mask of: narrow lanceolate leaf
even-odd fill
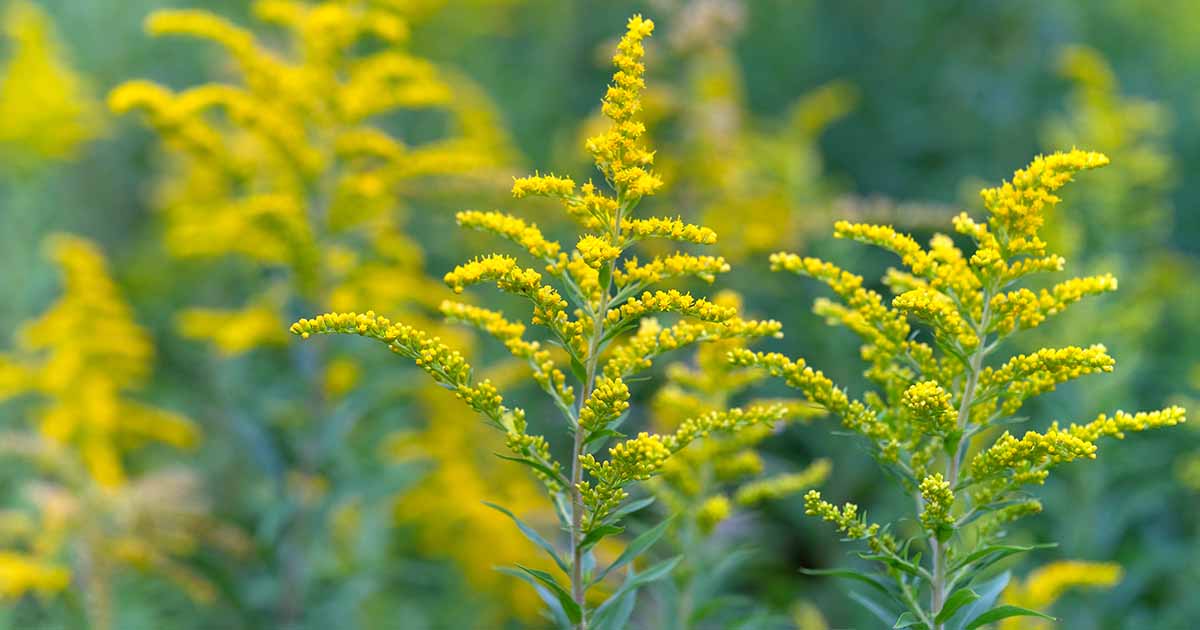
[[[1002,605],[987,612],[977,617],[965,626],[965,630],[972,630],[1002,619],[1020,616],[1036,617],[1056,622],[1055,618],[1039,612],[1012,605]]]
[[[945,624],[946,630],[963,630],[968,622],[976,617],[993,608],[1010,580],[1011,572],[1005,571],[985,581],[975,583],[971,587],[980,597],[976,600],[965,605]]]
[[[561,558],[555,548],[530,526],[524,522],[510,511],[503,507],[496,504],[484,501],[485,505],[502,513],[509,517],[517,526],[520,531],[531,541],[544,551],[552,558],[565,575],[569,575],[571,572],[569,565]]]
[[[1024,546],[1014,545],[989,545],[975,551],[963,558],[952,566],[951,571],[956,571],[982,559],[995,554],[995,558],[989,558],[989,564],[1012,555],[1039,549],[1051,548],[1057,546],[1054,542],[1035,545]]]
[[[556,596],[564,611],[571,623],[578,624],[582,618],[582,609],[573,599],[568,591],[556,581],[552,575],[543,571],[526,567],[518,564],[519,569],[550,589],[552,593]]]
[[[658,525],[635,538],[618,557],[615,561],[606,568],[593,580],[593,584],[598,583],[604,579],[610,572],[627,564],[639,556],[662,537],[672,519],[668,518]]]
[[[595,614],[597,618],[606,617],[611,614],[609,610],[621,603],[626,596],[635,596],[637,588],[668,576],[683,556],[676,556],[651,566],[641,573],[634,573],[631,568],[629,576],[609,599],[597,609]]]
[[[602,525],[593,529],[587,533],[581,542],[582,549],[586,551],[594,546],[601,540],[606,537],[618,534],[624,531],[624,528],[616,525]]]
[[[904,612],[899,617],[893,626],[893,630],[917,628],[915,629],[927,630],[927,625],[923,622],[911,612]]]
[[[629,502],[613,511],[605,520],[605,524],[614,524],[625,516],[636,512],[650,505],[655,501],[655,497],[647,497],[645,498]]]
[[[942,624],[949,620],[954,614],[958,610],[964,606],[979,599],[980,595],[973,590],[965,588],[954,592],[947,598],[942,608],[938,613],[934,621],[938,624]]]
[[[525,465],[546,475],[551,479],[558,481],[561,485],[569,485],[556,471],[538,462],[525,458],[510,456],[498,453],[494,454],[501,459],[518,463]]]
[[[519,579],[531,585],[537,593],[539,597],[546,605],[557,626],[566,630],[573,627],[557,595],[527,574],[519,570],[507,567],[496,567],[497,571]]]
[[[801,568],[800,572],[806,575],[835,577],[854,580],[867,584],[871,586],[882,594],[895,600],[895,596],[885,583],[875,578],[868,574],[849,569],[821,569],[823,570]]]

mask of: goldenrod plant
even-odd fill
[[[145,21],[151,35],[193,38],[218,46],[228,64],[229,78],[176,91],[145,80],[130,81],[112,91],[108,104],[117,112],[138,111],[161,138],[169,165],[154,195],[162,217],[166,250],[181,261],[205,267],[208,280],[237,281],[241,304],[218,303],[186,308],[176,319],[181,335],[208,343],[214,353],[210,372],[225,424],[240,435],[270,478],[275,506],[256,515],[268,554],[267,586],[255,590],[254,609],[281,624],[309,622],[316,607],[340,600],[360,610],[342,575],[386,570],[386,556],[359,544],[352,558],[331,551],[329,536],[355,522],[376,532],[380,514],[392,518],[387,499],[407,483],[397,473],[385,474],[386,454],[350,446],[385,429],[363,425],[380,416],[380,400],[411,397],[415,392],[397,384],[364,397],[350,395],[371,372],[359,358],[311,344],[285,357],[286,321],[314,310],[352,310],[374,305],[426,325],[450,292],[425,273],[424,248],[409,234],[407,221],[439,191],[479,191],[501,181],[501,166],[512,154],[502,126],[477,88],[408,49],[412,12],[426,9],[406,2],[259,0],[251,8],[268,31],[263,37],[204,9],[159,11]],[[254,401],[243,393],[246,379],[263,379],[250,363],[273,358],[291,362],[292,369],[275,366],[269,371],[288,379],[253,380],[257,387],[291,388],[295,367],[302,371],[305,389],[284,409]],[[473,532],[490,532],[500,514],[476,524],[472,513],[455,516],[453,523]],[[490,484],[519,486],[525,480],[484,471],[473,473]],[[445,485],[435,461],[427,483]]]
[[[732,531],[719,532],[722,522],[746,519],[754,508],[801,493],[823,483],[832,468],[828,459],[817,459],[802,470],[792,471],[764,456],[758,447],[775,433],[775,427],[760,424],[729,435],[712,435],[697,441],[667,462],[660,475],[646,483],[650,491],[669,516],[674,514],[665,539],[682,558],[671,579],[659,584],[658,618],[654,627],[671,628],[707,627],[769,614],[731,596],[726,590],[736,571],[758,550],[738,538],[736,531],[746,529],[746,523],[733,524]],[[671,363],[666,368],[665,383],[650,400],[652,427],[662,432],[674,430],[690,418],[727,410],[767,375],[764,371],[731,365],[727,359],[729,351],[747,347],[749,339],[735,338],[700,345],[688,360]],[[798,399],[749,399],[747,405],[781,404],[789,411],[782,421],[810,420],[824,410]],[[742,311],[742,298],[729,290],[714,295],[714,303]],[[642,327],[659,328],[655,319],[643,320]]]
[[[30,399],[26,408],[32,429],[0,432],[0,453],[34,463],[34,475],[25,481],[24,507],[12,506],[0,511],[0,573],[4,597],[13,598],[34,591],[46,594],[77,587],[90,627],[102,630],[118,627],[114,609],[114,581],[118,569],[149,570],[178,584],[200,604],[212,601],[216,588],[184,560],[206,541],[234,550],[244,547],[240,534],[212,519],[198,479],[190,469],[179,467],[131,468],[133,453],[154,443],[185,450],[195,446],[201,435],[193,423],[177,413],[143,403],[134,398],[149,380],[154,348],[147,332],[137,325],[97,246],[79,237],[60,235],[49,241],[49,249],[63,276],[63,295],[45,314],[21,328],[16,353],[0,356],[0,399]]]
[[[26,0],[10,0],[0,5],[3,16],[3,30],[9,53],[0,68],[0,168],[24,167],[41,162],[68,160],[76,156],[82,146],[103,132],[102,106],[90,92],[81,74],[69,65],[53,31],[53,24],[37,5]]]
[[[848,540],[866,544],[863,559],[880,564],[880,574],[847,573],[872,586],[870,608],[894,627],[968,630],[1014,616],[1046,616],[1028,608],[996,602],[1009,573],[992,576],[987,570],[1001,559],[1033,547],[1007,544],[1002,535],[1012,521],[1042,511],[1042,504],[1030,496],[1028,487],[1042,484],[1055,466],[1096,456],[1100,439],[1182,423],[1186,413],[1178,406],[1150,412],[1103,414],[1084,424],[1052,422],[1044,431],[1028,430],[1018,436],[1006,430],[993,440],[984,440],[980,432],[1020,422],[1017,413],[1028,399],[1054,390],[1059,384],[1091,374],[1112,372],[1114,361],[1103,345],[1052,347],[999,360],[996,353],[1014,332],[1035,328],[1083,298],[1116,290],[1117,282],[1111,274],[1076,278],[1034,291],[1024,286],[1040,274],[1062,271],[1066,263],[1040,236],[1047,215],[1060,201],[1056,193],[1079,171],[1105,166],[1109,158],[1099,153],[1075,150],[1038,157],[1009,181],[981,192],[989,217],[980,223],[963,213],[954,220],[955,231],[975,244],[964,252],[949,235],[935,234],[927,248],[889,226],[838,222],[834,235],[877,246],[897,254],[906,270],[890,270],[884,281],[899,293],[887,304],[883,296],[865,286],[862,277],[818,259],[782,252],[771,257],[772,269],[809,276],[828,285],[840,300],[819,299],[815,312],[861,336],[867,377],[877,388],[857,400],[804,360],[743,349],[730,353],[735,365],[763,367],[842,420],[843,427],[868,439],[874,458],[897,478],[914,503],[914,530],[871,522],[856,504],[834,505],[815,490],[805,495],[806,512],[833,524]]]
[[[676,557],[639,569],[633,562],[665,532],[666,521],[637,536],[613,561],[599,564],[592,551],[603,539],[623,532],[626,517],[651,502],[650,497],[629,501],[631,488],[661,472],[669,460],[693,441],[717,431],[729,431],[776,422],[788,414],[786,405],[772,404],[726,409],[690,418],[669,434],[642,432],[632,439],[617,431],[632,406],[629,378],[648,369],[659,355],[691,344],[729,338],[751,338],[778,335],[778,322],[742,320],[732,308],[676,290],[652,290],[657,283],[692,276],[710,282],[729,267],[723,258],[678,252],[643,261],[626,253],[640,241],[659,238],[686,244],[712,244],[717,238],[712,229],[670,218],[637,216],[637,206],[663,186],[652,167],[655,154],[639,141],[646,128],[639,118],[644,81],[643,40],[653,32],[654,23],[639,16],[631,18],[613,60],[617,68],[602,105],[610,126],[585,144],[611,194],[591,181],[579,186],[569,177],[539,174],[514,180],[514,198],[537,196],[558,200],[583,230],[571,251],[544,236],[539,227],[502,212],[470,210],[457,214],[459,224],[512,242],[543,269],[524,267],[512,255],[487,254],[455,267],[443,280],[457,292],[484,282],[531,303],[531,327],[491,309],[449,300],[440,307],[448,319],[479,328],[499,340],[513,355],[528,363],[533,379],[556,409],[569,440],[569,456],[555,457],[549,438],[532,432],[525,410],[507,403],[492,380],[478,378],[463,354],[427,332],[373,313],[331,313],[297,321],[290,330],[305,339],[322,334],[351,334],[373,339],[416,364],[507,437],[508,459],[531,469],[549,495],[562,535],[547,537],[515,517],[519,529],[549,555],[560,575],[519,564],[506,571],[531,583],[543,597],[555,622],[564,628],[623,628],[633,609],[638,587],[667,576],[680,559]],[[588,594],[622,570],[626,576],[601,602]],[[654,313],[680,316],[672,325],[638,324]],[[545,340],[526,339],[529,330],[544,330]]]
[[[1000,599],[1005,603],[1035,610],[1047,610],[1069,591],[1083,589],[1107,590],[1117,585],[1123,578],[1123,570],[1120,565],[1113,563],[1067,560],[1053,562],[1035,569],[1023,580],[1014,580],[1005,587]],[[1000,630],[1047,630],[1054,626],[1044,619],[1026,619],[1012,616],[999,624]]]

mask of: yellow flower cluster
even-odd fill
[[[1123,577],[1122,567],[1116,563],[1090,562],[1070,560],[1049,563],[1033,571],[1023,580],[1013,580],[1004,591],[1002,597],[1004,603],[1036,610],[1045,610],[1054,604],[1069,590],[1081,588],[1108,589],[1119,583]],[[1047,623],[1040,620],[1019,620],[1015,618],[1001,621],[1001,630],[1039,630],[1052,627]]]
[[[22,554],[10,551],[0,551],[0,598],[11,600],[18,599],[28,593],[37,593],[43,595],[50,595],[64,590],[69,586],[70,574],[66,568]]]
[[[123,454],[140,441],[157,441],[183,449],[196,445],[200,436],[192,422],[175,413],[133,401],[126,396],[140,389],[148,376],[154,351],[148,334],[138,326],[112,278],[100,250],[90,242],[74,236],[57,236],[48,241],[50,253],[60,268],[64,285],[62,297],[43,316],[25,325],[19,335],[23,352],[12,358],[0,357],[0,366],[7,365],[13,382],[0,392],[4,397],[26,394],[40,397],[45,401],[35,416],[42,436],[76,448],[90,475],[99,485],[112,489],[126,482]]]
[[[964,349],[969,350],[977,346],[980,341],[978,335],[970,327],[950,297],[943,293],[927,288],[919,288],[897,295],[893,301],[893,307],[899,311],[910,315],[933,326],[937,337],[947,343],[956,343]]]
[[[579,423],[582,428],[590,432],[602,430],[608,427],[610,423],[618,419],[629,407],[630,390],[620,378],[603,377],[598,379],[591,394],[585,402],[579,412]]]
[[[1085,297],[1117,290],[1117,281],[1110,273],[1105,275],[1083,278],[1075,278],[1056,285],[1050,290],[1043,289],[1037,294],[1025,288],[997,295],[991,299],[991,308],[993,315],[993,323],[989,332],[1007,334],[1018,328],[1029,329],[1038,326],[1048,318],[1061,312],[1069,305]]]
[[[627,376],[650,367],[654,358],[662,354],[703,341],[739,338],[751,339],[760,337],[779,336],[782,325],[776,321],[743,320],[735,317],[720,323],[693,322],[684,320],[664,329],[655,318],[642,319],[638,331],[622,344],[613,349],[603,371],[610,377]]]
[[[920,520],[926,531],[932,536],[943,541],[953,533],[954,519],[951,513],[954,505],[954,491],[940,472],[923,478],[918,488],[924,507],[920,514]]]
[[[6,4],[3,19],[3,29],[9,44],[10,56],[0,69],[0,152],[1,162],[9,165],[48,160],[64,160],[75,156],[83,145],[102,132],[103,126],[99,105],[88,91],[81,76],[67,64],[55,38],[51,21],[35,4],[26,0],[14,0]]]
[[[951,406],[951,395],[935,381],[929,380],[916,383],[904,391],[902,402],[903,408],[909,415],[909,421],[931,434],[947,435],[957,430],[957,411]]]

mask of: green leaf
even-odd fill
[[[497,571],[517,578],[531,585],[548,608],[556,623],[559,627],[568,630],[574,627],[568,618],[558,597],[538,581],[523,572],[507,567],[496,567]]]
[[[557,481],[561,484],[565,486],[569,485],[557,472],[547,466],[535,461],[525,458],[504,455],[499,453],[495,453],[496,456],[502,459],[522,464],[540,472]]]
[[[607,567],[593,580],[591,584],[600,583],[610,572],[627,564],[639,556],[662,537],[672,519],[668,518],[656,526],[636,537],[625,549],[612,564]]]
[[[982,626],[1002,619],[1019,616],[1025,616],[1036,617],[1056,622],[1055,618],[1039,612],[1013,605],[1003,605],[982,614],[974,619],[966,626],[964,630],[973,630]]]
[[[569,592],[556,581],[552,575],[543,571],[526,567],[518,564],[518,568],[550,589],[558,600],[571,623],[578,624],[582,618],[582,611],[580,606],[574,601]]]
[[[581,548],[585,550],[589,549],[606,537],[618,534],[624,531],[624,527],[613,525],[601,525],[586,533],[581,543]]]
[[[516,524],[518,528],[526,537],[549,555],[555,562],[565,575],[570,575],[571,570],[567,563],[560,557],[555,548],[530,526],[524,522],[510,511],[503,507],[493,503],[484,501],[483,504],[508,516]]]
[[[964,588],[954,592],[947,599],[944,603],[941,610],[937,615],[934,621],[938,624],[942,624],[949,620],[954,614],[958,610],[965,605],[978,600],[981,596],[976,592],[968,588]]]
[[[570,364],[571,370],[574,376],[582,383],[587,383],[587,372],[585,366],[576,358],[572,354]]]
[[[629,502],[611,512],[603,521],[607,524],[614,524],[625,516],[636,512],[650,505],[655,501],[655,497],[647,497],[645,498]]]
[[[892,628],[894,630],[910,628],[920,628],[923,630],[927,630],[927,626],[918,618],[910,612],[903,612],[898,618]]]
[[[1005,571],[985,581],[972,584],[970,588],[980,595],[979,599],[964,606],[945,624],[946,630],[963,630],[968,621],[994,607],[1004,589],[1010,581],[1011,572]]]
[[[601,429],[590,433],[586,436],[583,442],[585,445],[597,440],[605,438],[621,438],[626,437],[626,435],[618,431],[611,429]]]
[[[886,607],[866,596],[856,591],[849,591],[848,596],[885,623],[891,623],[897,618],[898,613]]]
[[[990,545],[977,550],[968,555],[956,563],[951,568],[951,572],[954,572],[986,557],[993,554],[997,554],[997,557],[991,558],[989,564],[992,564],[997,561],[1004,558],[1015,554],[1040,549],[1056,547],[1056,543],[1041,544],[1028,546],[1010,545]]]
[[[864,560],[881,562],[896,569],[917,577],[921,575],[919,568],[912,563],[897,557],[881,554],[876,554],[858,553],[857,555]]]
[[[683,556],[675,556],[651,566],[642,573],[635,573],[631,567],[630,575],[610,598],[603,603],[596,611],[595,616],[600,617],[610,613],[606,612],[618,604],[626,595],[635,596],[636,590],[641,586],[658,580],[668,576]]]
[[[885,583],[875,578],[868,574],[850,569],[830,569],[818,570],[801,568],[800,572],[807,575],[816,576],[827,576],[855,580],[869,585],[890,598],[895,599],[895,596]]]

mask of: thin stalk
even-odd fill
[[[975,329],[979,339],[978,345],[969,360],[967,379],[964,387],[957,418],[957,429],[960,435],[964,432],[968,423],[984,358],[988,352],[986,332],[989,325],[991,292],[985,288],[983,292],[983,308],[980,321]],[[933,536],[931,540],[933,571],[931,586],[931,614],[936,617],[944,605],[947,597],[947,577],[946,573],[947,551],[946,544]],[[963,457],[965,453],[964,438],[960,438],[960,442],[954,446],[949,458],[946,480],[951,488],[957,487]],[[943,630],[943,624],[936,623],[933,630]]]
[[[593,330],[589,342],[585,366],[586,378],[582,384],[575,421],[572,455],[571,494],[571,530],[570,534],[572,555],[571,572],[571,597],[581,610],[581,619],[576,630],[587,630],[586,605],[585,593],[586,587],[583,574],[583,526],[584,506],[579,486],[582,480],[583,430],[578,422],[579,414],[594,386],[599,360],[601,342],[605,335],[605,316],[612,298],[612,278],[611,267],[616,263],[610,260],[607,264],[609,281],[602,289],[600,301],[593,315]],[[622,208],[618,208],[612,228],[615,242],[619,242]]]

